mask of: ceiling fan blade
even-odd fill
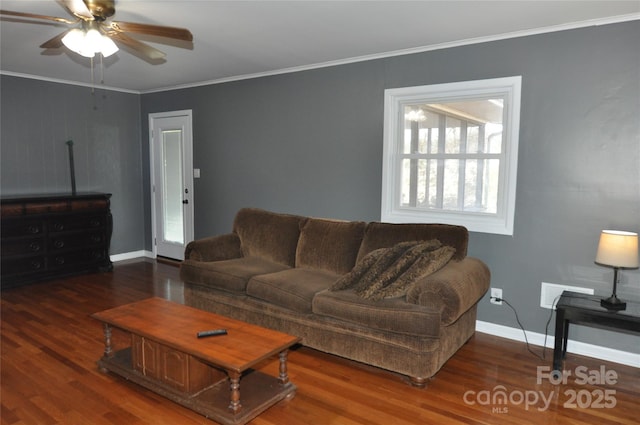
[[[52,38],[40,45],[40,48],[47,49],[54,49],[59,48],[63,46],[62,39],[71,29],[65,31],[58,35]]]
[[[126,35],[122,33],[112,31],[107,33],[107,35],[116,41],[121,43],[139,53],[149,60],[156,61],[165,58],[166,54],[163,52],[147,44],[141,42]]]
[[[0,15],[14,16],[19,17],[34,19],[39,19],[52,21],[61,23],[70,24],[75,24],[80,20],[71,20],[63,18],[34,14],[29,13],[17,12],[5,10],[0,10]]]
[[[109,23],[109,28],[119,32],[129,32],[149,35],[175,39],[187,41],[193,41],[193,34],[187,29],[174,27],[162,26],[137,23],[121,22],[114,22]]]
[[[79,18],[86,20],[94,20],[94,17],[85,3],[81,0],[58,0],[70,13]]]

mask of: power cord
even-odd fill
[[[512,309],[515,315],[516,320],[523,333],[527,349],[530,353],[536,357],[541,360],[546,360],[546,352],[547,346],[546,346],[548,335],[548,328],[552,318],[555,307],[561,295],[558,295],[552,303],[551,310],[549,317],[546,323],[545,330],[545,334],[543,346],[542,356],[536,353],[531,349],[526,332],[519,318],[518,314],[516,310],[508,301],[503,298],[499,297],[490,297],[490,299],[499,302],[503,302]]]

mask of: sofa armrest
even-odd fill
[[[484,296],[490,285],[490,272],[487,266],[480,260],[472,257],[466,257],[462,260],[450,262],[444,267],[436,272],[417,281],[407,293],[407,302],[432,308],[440,312],[442,325],[446,326],[452,324],[465,312],[474,305]]]
[[[206,261],[217,261],[243,257],[242,256],[239,236],[233,232],[228,234],[214,236],[193,241],[188,244],[185,249],[185,260]]]

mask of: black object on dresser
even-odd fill
[[[25,283],[80,273],[112,270],[112,264],[109,257],[109,248],[112,231],[112,216],[110,210],[110,194],[100,193],[78,193],[73,195],[68,194],[19,195],[2,197],[0,201],[1,219],[0,233],[1,237],[1,287],[5,288]]]

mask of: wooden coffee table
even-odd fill
[[[279,401],[294,396],[296,388],[289,380],[287,372],[287,352],[300,338],[175,303],[159,298],[144,300],[96,313],[91,316],[104,324],[105,351],[98,364],[101,369],[119,375],[222,424],[243,424],[249,421]],[[273,377],[252,369],[255,365],[277,354],[279,358],[279,376]],[[115,350],[112,345],[112,328],[122,329],[131,335],[131,345]],[[197,338],[197,332],[212,329],[227,329],[228,335]]]

